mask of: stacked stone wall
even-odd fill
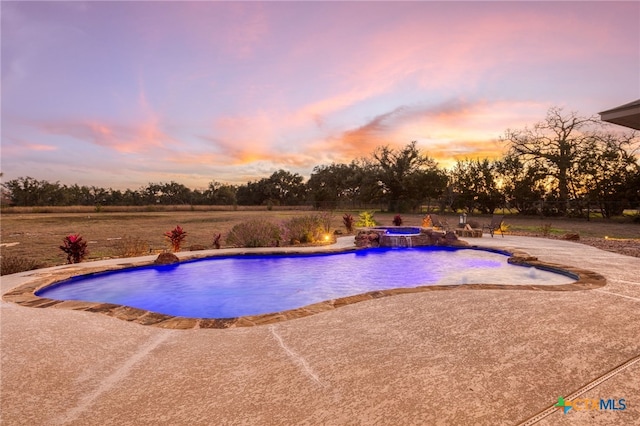
[[[355,245],[358,247],[409,247],[432,246],[452,246],[457,247],[464,246],[468,246],[468,243],[458,238],[454,232],[448,232],[436,231],[432,229],[422,229],[419,235],[387,235],[384,229],[372,229],[366,228],[358,231],[355,238]]]

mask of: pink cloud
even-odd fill
[[[41,123],[36,123],[36,127],[46,134],[65,136],[106,148],[115,150],[120,153],[135,153],[146,152],[154,148],[161,148],[174,139],[159,129],[158,123],[154,122],[141,123],[136,126],[118,125],[110,125],[94,120],[66,120],[64,121],[52,121]]]
[[[540,62],[540,58],[528,56],[520,46],[524,42],[548,53],[552,57],[566,54],[566,44],[555,45],[543,36],[552,30],[553,36],[571,37],[572,31],[559,24],[568,23],[565,16],[554,17],[531,8],[507,5],[511,10],[509,19],[492,12],[467,12],[460,15],[460,19],[443,22],[413,18],[386,22],[383,30],[375,31],[362,38],[356,60],[332,64],[332,71],[336,77],[325,89],[326,96],[311,98],[298,109],[290,109],[271,98],[273,104],[239,115],[220,116],[215,119],[210,134],[202,137],[216,152],[216,158],[236,164],[291,157],[296,163],[322,154],[337,158],[352,158],[370,153],[373,147],[383,144],[401,145],[415,139],[423,139],[425,144],[446,140],[452,143],[458,140],[492,141],[512,123],[500,125],[509,110],[495,107],[500,104],[483,105],[479,102],[466,105],[462,102],[444,103],[435,108],[415,106],[395,107],[391,104],[386,112],[382,112],[355,128],[341,129],[336,123],[336,116],[389,93],[404,81],[416,82],[423,88],[436,90],[451,89],[453,94],[474,89],[486,77],[485,73],[506,57],[510,63]],[[280,69],[290,67],[292,62],[308,60],[311,53],[321,52],[329,61],[339,58],[338,39],[348,33],[338,30],[338,34],[293,40],[290,53],[280,58]],[[240,22],[255,22],[247,27],[246,39],[251,46],[256,46],[274,24],[269,18],[239,7]],[[232,33],[225,33],[230,43],[242,50],[244,36],[238,32],[238,39],[233,41]],[[312,127],[327,132],[323,137],[312,133]],[[297,141],[281,142],[293,134],[297,135]],[[586,27],[586,22],[571,22],[575,26]],[[312,143],[304,149],[295,143]],[[290,155],[279,153],[285,146]],[[544,114],[546,106],[539,111],[538,118]],[[533,40],[526,34],[538,34]],[[257,86],[252,81],[247,90]]]
[[[18,119],[8,118],[6,128],[29,143],[2,146],[8,156],[15,149],[39,151],[38,160],[57,148],[48,158],[63,157],[70,145],[81,149],[68,154],[84,155],[96,165],[107,157],[131,170],[151,170],[155,173],[205,174],[215,170],[267,173],[275,167],[303,168],[334,161],[346,162],[367,155],[380,145],[403,146],[413,140],[443,164],[468,156],[494,156],[503,148],[495,141],[508,128],[519,128],[541,120],[549,107],[566,101],[568,108],[594,108],[602,101],[603,108],[630,101],[610,99],[637,88],[637,77],[629,84],[595,78],[611,72],[621,81],[631,81],[624,73],[638,68],[638,41],[629,37],[637,27],[637,5],[630,2],[601,3],[524,2],[482,3],[469,2],[343,3],[244,3],[240,2],[132,3],[85,3],[87,13],[72,14],[68,9],[45,16],[17,3],[8,6],[26,15],[8,28],[13,37],[7,37],[10,85],[8,108]],[[57,27],[77,26],[92,37],[73,37],[68,33],[59,56],[49,46],[49,29],[40,25],[49,20]],[[44,96],[65,102],[43,102]]]
[[[31,142],[23,139],[24,138],[14,138],[7,135],[5,142],[2,147],[2,152],[4,155],[17,156],[27,154],[30,152],[49,152],[58,150],[58,147],[51,145]]]
[[[307,123],[312,121],[317,123],[322,120],[325,116],[339,112],[357,103],[365,100],[383,92],[382,88],[378,86],[377,88],[358,88],[349,90],[345,92],[337,92],[329,96],[309,103],[298,110],[292,113],[289,119],[292,119],[294,123]]]
[[[507,102],[469,101],[453,99],[436,105],[420,105],[400,106],[372,118],[356,128],[337,130],[318,128],[309,112],[313,109],[305,106],[301,112],[280,116],[272,111],[246,116],[228,116],[217,118],[211,132],[216,136],[205,135],[200,137],[206,144],[196,152],[172,154],[173,161],[182,163],[192,161],[196,164],[243,165],[267,162],[296,167],[311,167],[333,161],[346,162],[370,155],[376,147],[383,145],[403,146],[414,140],[418,141],[420,147],[440,161],[449,163],[455,159],[467,157],[485,157],[494,158],[501,155],[503,148],[495,141],[509,126],[530,124],[543,116],[548,106],[533,102]],[[337,105],[347,105],[339,100],[327,99],[325,112]],[[289,143],[281,141],[282,135],[293,134],[297,137]],[[305,137],[299,136],[305,127],[316,129]]]
[[[442,20],[431,20],[428,15],[417,15],[411,18],[386,22],[383,30],[373,31],[358,49],[358,60],[348,61],[341,71],[342,84],[362,84],[392,86],[408,79],[415,79],[422,89],[432,89],[440,91],[446,88],[458,93],[478,88],[479,83],[489,78],[499,79],[501,74],[531,66],[540,67],[546,64],[553,69],[558,62],[563,63],[587,56],[592,57],[595,50],[607,53],[605,40],[612,39],[608,26],[599,27],[583,16],[574,14],[573,4],[562,8],[562,13],[551,13],[544,3],[533,7],[529,5],[504,3],[505,13],[496,13],[492,8],[484,10],[473,7],[456,15],[456,19]],[[445,5],[433,3],[433,8],[459,8],[462,3]],[[321,51],[328,47],[319,42],[315,49]],[[502,64],[502,71],[496,68],[498,64]]]
[[[54,151],[58,149],[58,147],[50,145],[38,144],[28,144],[27,143],[26,148],[33,151]]]
[[[213,130],[216,138],[209,138],[217,152],[228,160],[238,164],[270,157],[270,143],[275,136],[273,129],[273,121],[265,113],[259,112],[260,113],[244,116],[225,116],[219,117],[214,121]]]

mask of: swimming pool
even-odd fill
[[[484,283],[499,284],[566,284],[576,281],[571,277],[539,269],[507,264],[508,255],[481,250],[423,247],[407,249],[378,248],[331,254],[242,255],[217,257],[161,266],[148,266],[76,277],[39,290],[35,295],[52,299],[115,303],[169,315],[193,318],[226,318],[286,311],[323,301],[385,289],[440,285]]]

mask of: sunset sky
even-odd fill
[[[266,176],[281,168],[308,178],[314,166],[367,156],[379,145],[404,146],[415,139],[420,149],[446,167],[457,158],[499,156],[504,148],[497,140],[507,128],[521,128],[543,119],[551,105],[588,116],[640,98],[640,2],[103,2],[2,2],[2,181],[26,176],[69,184],[136,189],[151,182],[177,181],[193,189],[206,187],[211,180],[240,184]]]

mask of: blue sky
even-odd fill
[[[507,128],[520,128],[541,120],[552,105],[589,116],[640,97],[640,2],[57,2],[1,2],[2,19],[2,169],[4,180],[27,176],[63,183],[134,189],[152,182],[178,181],[192,188],[203,188],[212,180],[241,184],[283,168],[308,177],[314,166],[367,156],[379,145],[403,146],[412,141],[445,167],[461,157],[498,157],[504,147],[497,141]]]

